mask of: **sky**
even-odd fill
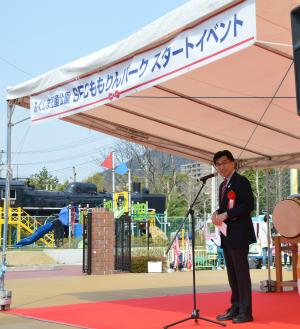
[[[0,0],[0,116],[0,164],[6,162],[7,121],[6,88],[21,83],[46,72],[115,43],[125,38],[160,17],[187,2],[186,0],[155,0],[149,1],[127,0],[112,0],[108,1],[94,0],[87,1],[73,0],[12,0],[6,1]],[[13,178],[26,178],[33,174],[38,173],[44,166],[53,175],[58,177],[61,182],[73,179],[75,169],[77,181],[82,180],[104,169],[99,165],[104,158],[112,149],[117,140],[110,136],[58,120],[32,125],[29,119],[19,123],[31,115],[25,108],[16,107],[13,116],[12,143]],[[5,177],[5,167],[0,165],[0,177]]]

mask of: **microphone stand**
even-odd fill
[[[210,177],[201,180],[202,184],[195,198],[189,207],[184,219],[176,233],[169,246],[166,252],[167,255],[178,234],[187,220],[188,217],[191,216],[192,226],[192,262],[193,284],[193,310],[191,316],[164,326],[164,329],[171,327],[183,322],[194,319],[196,323],[200,319],[220,325],[225,327],[226,324],[200,316],[199,311],[196,307],[196,289],[195,266],[195,225],[194,212],[193,208],[200,194],[206,183],[206,181]]]

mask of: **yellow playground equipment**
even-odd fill
[[[115,218],[118,218],[127,212],[128,214],[130,209],[130,215],[131,215],[133,219],[139,220],[148,219],[149,215],[148,214],[148,206],[147,202],[145,203],[131,203],[131,207],[129,207],[129,193],[125,191],[123,192],[118,192],[114,193],[114,198],[112,202],[112,200],[108,200],[104,202],[104,208],[105,208],[111,211],[114,209],[114,212]]]
[[[104,208],[109,209],[111,212],[114,207],[114,212],[115,218],[118,218],[124,214],[129,212],[129,193],[127,192],[117,192],[115,193],[114,194],[114,198],[113,202],[110,200],[104,202]]]
[[[12,246],[14,244],[13,237],[13,233],[16,233],[16,240],[15,242],[26,236],[33,234],[39,227],[44,225],[35,218],[26,213],[22,208],[18,207],[19,208],[9,208],[8,215],[8,246]],[[54,247],[54,233],[48,233],[43,236],[44,237],[40,239],[35,243],[42,244],[48,247]],[[0,207],[0,237],[2,237],[2,231],[4,223],[4,217],[5,211],[3,207]],[[0,239],[0,247],[2,244],[2,239]]]
[[[148,202],[142,203],[136,202],[138,203],[131,203],[131,207],[129,207],[129,196],[128,192],[118,192],[114,194],[114,214],[115,218],[119,218],[125,213],[129,213],[130,210],[130,215],[133,221],[149,221],[149,228],[152,238],[160,238],[167,239],[166,235],[160,228],[156,226],[156,221],[157,215],[155,209],[148,209]],[[104,203],[104,207],[112,211],[112,200],[109,200]]]

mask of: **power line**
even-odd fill
[[[76,167],[84,166],[85,164],[92,163],[98,161],[95,159],[87,161],[80,163],[78,163],[72,166],[69,166],[62,168],[49,171],[49,173],[51,173],[59,171],[63,171],[71,168],[75,166]]]
[[[34,154],[39,153],[37,154],[45,153],[49,153],[56,152],[68,149],[73,148],[87,144],[94,142],[98,140],[101,140],[101,136],[99,139],[99,136],[92,136],[94,137],[89,137],[75,141],[74,141],[51,148],[38,150],[30,150],[17,152],[17,151],[11,153],[18,154]],[[82,140],[82,144],[81,142]]]
[[[99,146],[99,147],[91,149],[83,153],[78,154],[70,157],[57,158],[57,159],[50,160],[46,160],[35,162],[28,162],[16,163],[12,163],[12,165],[17,166],[39,165],[41,165],[56,162],[66,161],[93,155],[97,152],[101,155],[100,150],[104,151],[103,150],[109,148],[107,147],[111,147],[111,143],[108,145],[107,145],[104,147]]]
[[[0,60],[1,60],[12,67],[21,72],[31,77],[32,78],[34,78],[34,76],[21,68],[11,62],[4,58],[0,56]]]
[[[40,161],[36,162],[30,162],[24,163],[26,162],[18,163],[12,163],[12,165],[17,166],[17,165],[20,166],[37,165],[41,165],[56,162],[58,162],[72,160],[77,158],[81,158],[86,156],[90,156],[90,155],[95,153],[95,151],[98,152],[100,147],[97,148],[93,149],[92,149],[86,152],[69,157],[57,158],[58,159]]]

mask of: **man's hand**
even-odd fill
[[[228,216],[226,212],[225,212],[221,214],[217,214],[213,217],[215,218],[212,218],[212,222],[216,225],[221,225],[223,221],[224,222],[228,217]]]
[[[212,215],[211,218],[211,219],[214,225],[215,224],[216,225],[215,221],[218,214],[216,210]]]

